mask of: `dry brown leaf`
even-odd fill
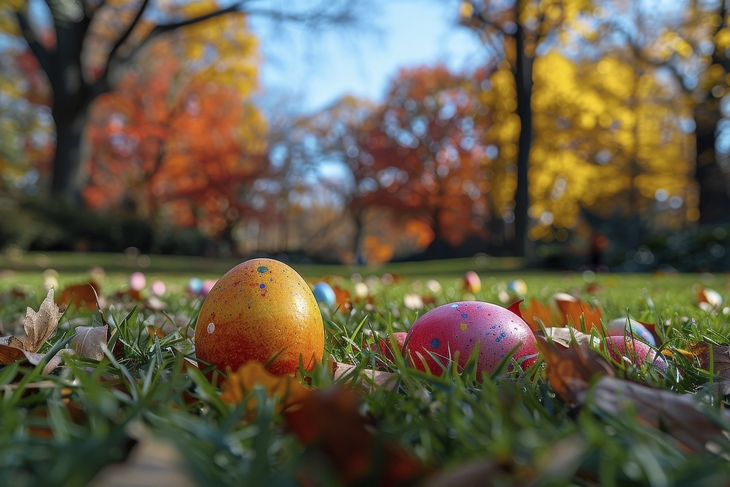
[[[65,349],[61,350],[50,359],[44,367],[42,374],[48,374],[56,368],[62,364],[63,360],[63,354],[74,354],[73,350]],[[26,352],[23,352],[29,363],[36,366],[48,355],[46,354],[42,354]]]
[[[724,346],[713,345],[713,371],[719,379],[717,382],[718,390],[722,395],[726,395],[730,394],[730,347]]]
[[[586,343],[572,344],[567,348],[558,347],[549,343],[545,337],[536,335],[538,346],[544,354],[547,365],[547,377],[556,393],[567,402],[573,405],[582,405],[585,401],[590,380],[597,374],[602,375],[593,388],[593,404],[599,409],[614,415],[621,415],[633,411],[642,423],[655,428],[661,428],[689,450],[719,452],[719,444],[726,444],[730,436],[704,410],[692,395],[681,395],[671,391],[652,388],[647,386],[615,378],[615,373],[608,363]],[[730,421],[730,411],[718,410],[718,414],[726,421]]]
[[[107,345],[108,341],[108,325],[93,327],[79,326],[75,328],[75,333],[68,346],[75,351],[76,355],[80,357],[94,359],[99,361],[103,360],[104,356],[103,347]]]
[[[356,381],[358,386],[362,387],[367,392],[371,392],[377,388],[382,388],[386,390],[392,390],[398,382],[395,374],[388,372],[365,369],[361,375],[357,376]],[[356,367],[352,365],[336,362],[334,364],[334,379],[336,381],[350,374]],[[352,380],[347,383],[353,385]]]
[[[2,345],[20,349],[23,349],[24,345],[23,341],[14,336],[6,336],[4,337],[0,337],[0,345]]]
[[[248,361],[235,372],[230,373],[222,385],[222,392],[220,397],[223,402],[229,404],[240,404],[248,394],[258,384],[265,388],[269,397],[277,395],[281,398],[277,407],[279,411],[302,401],[313,391],[302,386],[297,378],[289,375],[277,376],[267,371],[262,364],[256,361]],[[255,405],[255,399],[251,398],[251,404]]]
[[[37,312],[28,306],[26,316],[24,322],[24,327],[26,335],[24,342],[24,350],[31,353],[37,352],[53,333],[57,326],[61,316],[60,310],[54,301],[54,290],[50,289],[47,296],[41,304]]]
[[[332,460],[332,464],[344,485],[361,485],[368,475],[377,475],[377,481],[371,479],[368,485],[391,486],[412,482],[426,473],[426,469],[420,462],[392,443],[376,441],[372,432],[373,424],[359,413],[361,398],[352,389],[338,387],[330,389],[313,391],[298,407],[287,410],[284,415],[288,429],[293,432],[304,445],[315,445]]]
[[[84,308],[88,310],[93,310],[98,308],[98,303],[99,285],[93,281],[86,283],[68,286],[62,290],[60,294],[56,299],[56,304],[60,307],[68,308],[72,304],[78,308]]]
[[[546,328],[545,333],[551,338],[553,342],[561,345],[567,348],[574,342],[580,345],[584,343],[589,344],[593,341],[593,346],[600,346],[600,340],[597,336],[592,339],[591,335],[581,332],[574,328],[569,326],[564,327],[554,327]]]
[[[0,364],[6,365],[26,358],[23,350],[17,347],[0,344]]]
[[[716,377],[716,384],[718,393],[725,395],[730,394],[730,347],[726,346],[712,345],[706,342],[690,343],[690,351],[677,350],[690,360],[694,360],[698,363],[700,367],[709,371],[712,360],[712,370]],[[710,352],[710,347],[712,347],[712,355]]]
[[[697,402],[694,396],[689,394],[681,395],[670,391],[657,389],[631,382],[610,377],[603,377],[598,381],[593,390],[595,403],[600,409],[614,415],[620,415],[634,412],[642,423],[656,428],[660,427],[688,449],[699,452],[708,451],[716,453],[718,450],[717,445],[726,445],[722,448],[726,451],[729,435],[710,416],[705,413],[701,404]],[[724,409],[716,411],[726,422],[730,422],[730,411]]]
[[[573,344],[567,348],[559,347],[551,343],[541,334],[535,334],[536,342],[543,355],[547,365],[546,374],[552,388],[563,400],[572,405],[578,405],[583,403],[590,382],[595,374],[615,376],[614,370],[601,356],[591,349],[587,342],[580,344]]]

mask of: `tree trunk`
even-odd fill
[[[533,86],[532,74],[534,57],[527,55],[525,51],[525,36],[524,27],[519,23],[515,34],[516,48],[515,76],[517,96],[517,114],[520,119],[521,125],[520,134],[518,142],[517,165],[517,185],[515,195],[515,209],[513,254],[517,256],[525,256],[526,250],[527,229],[529,204],[528,181],[529,160],[532,141],[532,124],[531,97]]]
[[[52,113],[57,131],[57,146],[53,163],[53,171],[51,185],[51,192],[53,196],[79,202],[81,182],[81,142],[86,120],[87,110],[92,99],[90,86],[83,81],[80,58],[81,48],[90,20],[86,17],[79,22],[69,22],[55,25],[57,38],[57,47],[50,59],[50,69],[48,75],[54,98]]]
[[[706,224],[730,220],[730,196],[727,175],[723,173],[718,163],[715,146],[716,140],[716,130],[722,116],[719,110],[719,101],[713,98],[709,98],[696,106],[694,112],[696,127],[696,161],[695,178],[699,187],[699,198],[700,224]]]

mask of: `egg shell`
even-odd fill
[[[151,288],[154,295],[161,296],[165,294],[166,290],[166,286],[164,282],[159,280],[155,280],[152,284]]]
[[[321,313],[313,294],[305,280],[293,269],[287,265],[271,259],[252,259],[236,266],[218,280],[203,302],[196,325],[195,338],[196,354],[199,359],[213,364],[222,371],[235,370],[248,361],[255,360],[265,364],[275,357],[267,367],[268,372],[279,375],[296,373],[299,368],[300,358],[306,370],[311,370],[322,358],[324,350],[324,328]]]
[[[394,352],[391,346],[390,341],[388,336],[384,339],[380,339],[378,343],[379,348],[384,357],[385,357],[391,361],[395,361]],[[406,332],[393,332],[393,338],[395,339],[398,349],[398,353],[401,353],[405,343],[408,333]]]
[[[618,362],[624,362],[626,358],[632,363],[640,367],[644,362],[652,363],[666,373],[668,365],[664,357],[648,345],[631,337],[617,336],[606,336],[607,351],[612,359]]]
[[[336,296],[334,291],[328,283],[324,282],[317,282],[313,287],[313,294],[315,298],[318,303],[324,303],[327,307],[332,308],[335,304],[336,300]]]
[[[476,272],[472,271],[467,271],[464,276],[464,289],[469,292],[475,294],[480,292],[481,288],[481,281],[479,276]]]
[[[632,334],[640,338],[651,345],[656,347],[656,340],[649,330],[642,324],[632,319],[629,320],[629,324],[627,324],[627,319],[624,317],[611,320],[606,326],[607,335],[612,336],[623,336],[626,334]]]
[[[519,279],[508,282],[507,287],[507,292],[511,299],[523,298],[527,292],[527,286],[524,280]]]
[[[200,293],[203,287],[203,281],[198,278],[194,277],[189,280],[188,285],[188,289],[192,294],[196,294],[196,295]]]
[[[459,351],[458,365],[463,368],[477,343],[479,343],[479,352],[477,360],[477,377],[481,379],[482,372],[490,373],[505,356],[515,347],[519,345],[513,356],[517,360],[526,357],[522,364],[524,370],[536,362],[538,354],[533,333],[527,324],[516,314],[498,305],[475,301],[461,301],[440,306],[429,311],[420,317],[409,330],[405,355],[410,364],[420,370],[425,370],[424,361],[433,374],[441,376],[442,368],[430,354],[434,354],[444,364]]]
[[[130,281],[130,288],[133,290],[139,291],[145,288],[146,284],[146,279],[145,275],[141,272],[135,272],[130,275],[129,283]]]

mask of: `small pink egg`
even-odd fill
[[[628,336],[607,336],[606,341],[607,349],[610,356],[614,361],[625,363],[627,360],[640,367],[643,363],[651,363],[666,373],[668,365],[664,357],[648,345],[640,341]]]
[[[151,286],[152,293],[158,296],[160,296],[164,295],[166,291],[166,287],[165,283],[159,280],[154,280]]]
[[[144,274],[140,272],[135,272],[130,275],[129,283],[132,290],[139,291],[145,288],[146,282],[146,278]]]
[[[442,369],[435,356],[441,364],[445,364],[459,352],[458,365],[463,368],[466,364],[475,347],[479,342],[479,351],[477,359],[477,376],[481,379],[482,372],[490,373],[497,365],[513,348],[517,347],[513,357],[518,360],[524,358],[521,364],[524,370],[536,362],[538,355],[532,331],[524,321],[514,313],[498,305],[475,301],[464,301],[439,306],[421,316],[413,325],[409,331],[405,355],[410,364],[420,370],[429,369],[434,375],[441,375]]]

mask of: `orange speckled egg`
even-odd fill
[[[270,259],[259,258],[246,261],[233,268],[217,281],[203,302],[197,321],[195,336],[196,355],[201,360],[213,364],[221,371],[236,370],[247,361],[255,360],[265,364],[275,357],[266,368],[273,374],[293,374],[299,369],[300,358],[306,370],[312,370],[317,362],[322,360],[324,348],[324,329],[320,309],[307,283],[295,270],[283,263]]]

